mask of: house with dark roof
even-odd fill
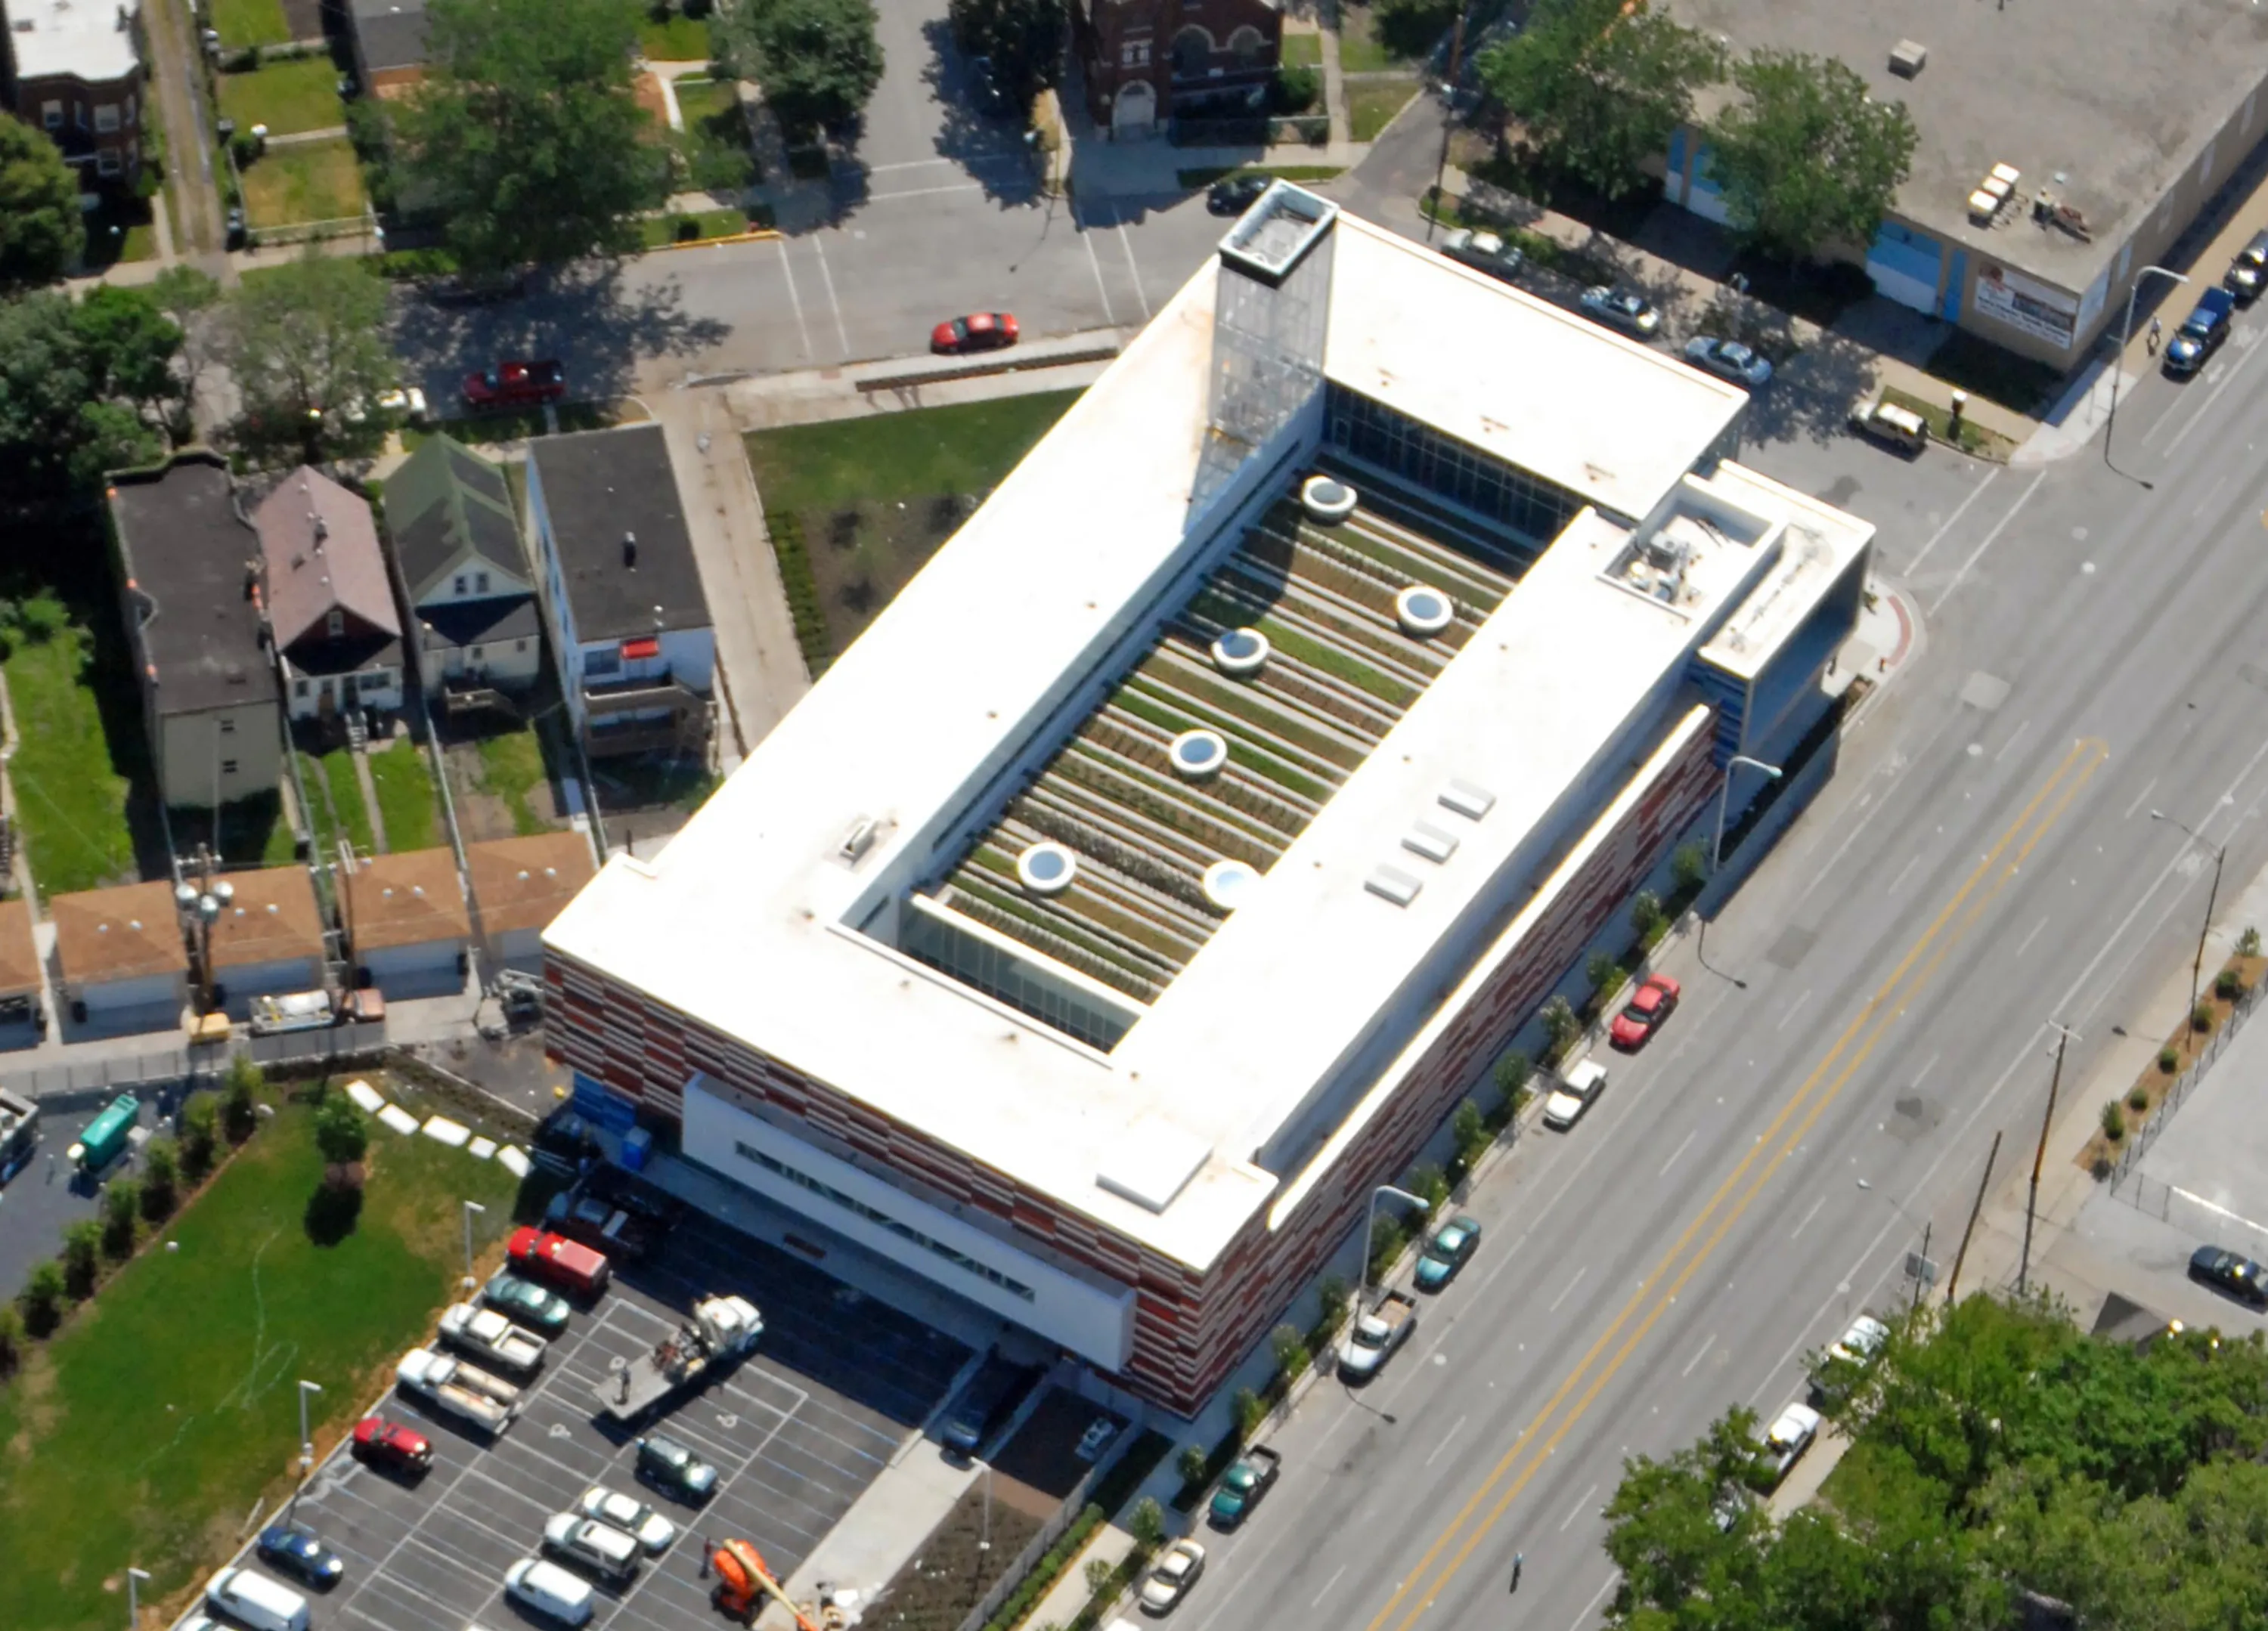
[[[353,709],[397,711],[403,702],[401,631],[371,508],[364,499],[309,466],[294,470],[252,513],[264,562],[265,605],[284,684],[287,716],[292,720],[328,719]]]
[[[705,753],[712,714],[714,635],[671,458],[659,425],[641,425],[537,439],[531,452],[526,488],[546,618],[557,652],[567,709],[589,755],[656,751],[688,757]]]
[[[150,746],[160,792],[170,807],[213,808],[278,789],[283,766],[284,719],[262,631],[261,539],[241,509],[225,460],[210,452],[194,451],[152,469],[114,474],[107,493],[107,512]]]
[[[485,687],[514,693],[533,685],[541,671],[541,621],[517,515],[503,469],[444,434],[429,437],[384,483],[386,520],[401,600],[406,607],[421,677],[428,694],[448,697]]]
[[[422,80],[427,58],[427,23],[425,0],[351,0],[347,8],[357,82],[368,94],[382,97],[396,96]]]

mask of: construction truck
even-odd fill
[[[593,1390],[604,1414],[627,1425],[638,1422],[682,1393],[698,1387],[754,1349],[763,1333],[762,1319],[755,1305],[742,1297],[726,1296],[703,1298],[694,1305],[689,1319],[649,1351],[624,1362],[594,1385]]]
[[[752,1542],[735,1539],[722,1541],[709,1553],[709,1568],[718,1583],[712,1593],[712,1602],[720,1612],[753,1627],[766,1598],[777,1601],[792,1615],[798,1631],[822,1631],[822,1627],[794,1604],[770,1573]],[[827,1613],[828,1631],[840,1624],[841,1615]]]

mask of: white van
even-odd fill
[[[245,1568],[230,1567],[215,1575],[205,1591],[205,1603],[214,1613],[254,1631],[308,1631],[309,1605],[302,1594]]]
[[[595,1591],[590,1583],[556,1564],[537,1558],[525,1558],[512,1566],[504,1581],[507,1594],[525,1606],[570,1627],[581,1627],[592,1620]]]

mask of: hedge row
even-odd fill
[[[799,516],[791,511],[767,511],[766,519],[798,643],[811,678],[816,680],[831,663],[832,652],[825,624],[819,589],[812,569]]]
[[[1089,1538],[1106,1518],[1103,1507],[1089,1502],[1052,1548],[1043,1554],[1013,1592],[1010,1594],[989,1624],[986,1631],[1011,1631],[1049,1590],[1064,1568],[1081,1552]]]

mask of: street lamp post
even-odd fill
[[[1746,764],[1764,773],[1771,780],[1778,781],[1783,775],[1783,768],[1747,755],[1735,753],[1728,761],[1722,788],[1714,838],[1711,852],[1711,871],[1713,874],[1721,863],[1721,850],[1729,804],[1729,791],[1734,771],[1742,765]]]
[[[1357,1313],[1362,1312],[1370,1285],[1370,1267],[1377,1206],[1380,1197],[1389,1195],[1425,1211],[1430,1204],[1422,1198],[1389,1185],[1380,1185],[1373,1191],[1367,1208],[1366,1230],[1362,1244],[1363,1258],[1362,1277],[1356,1302]]]
[[[475,1284],[473,1238],[473,1221],[475,1216],[485,1214],[484,1205],[468,1199],[461,1202],[462,1209],[466,1271],[462,1282],[464,1290],[470,1292]]]
[[[138,1627],[138,1605],[137,1584],[146,1583],[151,1577],[148,1572],[130,1566],[125,1571],[129,1609],[129,1631],[136,1631]]]
[[[2153,821],[2162,821],[2176,827],[2200,846],[2213,850],[2214,871],[2193,964],[2191,1000],[2184,1023],[2191,1025],[2201,995],[2201,967],[2214,910],[2228,846],[2213,847],[2192,828],[2157,809],[2149,812]]]
[[[310,1394],[320,1394],[324,1391],[320,1385],[301,1378],[297,1384],[299,1420],[300,1444],[298,1473],[286,1516],[287,1524],[296,1518],[296,1507],[300,1491],[313,1465],[313,1444],[309,1427],[307,1401]]]
[[[2130,344],[2137,297],[2145,279],[2153,275],[2169,278],[2178,284],[2186,284],[2190,280],[2187,276],[2152,263],[2139,270],[2131,287],[2121,330],[2118,349],[2113,360],[2110,399],[2106,418],[2103,459],[2107,467],[2116,470],[2110,458],[2111,439],[2114,430],[2119,383],[2124,353]],[[2144,481],[2140,483],[2146,489],[2153,489],[2153,483]]]
[[[1928,1259],[1933,1220],[1917,1217],[1896,1198],[1886,1193],[1875,1190],[1869,1179],[1860,1178],[1856,1180],[1858,1189],[1877,1195],[1911,1223],[1918,1223],[1922,1231],[1920,1248],[1911,1258],[1916,1271],[1911,1276],[1915,1282],[1914,1308],[1918,1309],[1933,1268]]]

